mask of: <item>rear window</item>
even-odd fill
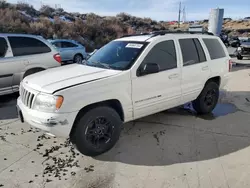
[[[209,52],[210,56],[212,60],[221,58],[226,57],[226,54],[220,42],[216,39],[203,39],[204,42]]]
[[[0,37],[0,58],[5,57],[8,47],[6,40],[4,38]]]
[[[14,56],[20,56],[29,55],[46,53],[51,52],[51,50],[46,44],[39,40],[34,38],[26,37],[8,37],[13,53]]]

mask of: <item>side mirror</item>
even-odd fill
[[[141,68],[140,72],[140,76],[146,75],[149,74],[158,73],[160,69],[158,64],[154,63],[147,63]]]

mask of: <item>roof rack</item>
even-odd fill
[[[150,38],[160,35],[171,34],[201,34],[214,35],[213,33],[205,31],[199,32],[201,31],[179,31],[181,30],[173,31],[165,30],[161,30],[159,31],[155,31],[147,33],[135,34],[129,35],[125,35],[119,38],[121,38],[135,36],[151,35],[150,36]]]

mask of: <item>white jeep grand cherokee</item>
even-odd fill
[[[100,155],[113,147],[119,138],[123,122],[124,123],[174,107],[179,106],[188,102],[192,101],[193,107],[198,113],[204,114],[212,112],[218,101],[219,89],[225,86],[229,77],[231,66],[231,59],[224,44],[218,37],[202,33],[173,33],[165,31],[160,31],[142,35],[126,36],[113,41],[104,46],[81,64],[75,64],[48,70],[26,77],[21,84],[17,107],[20,119],[37,128],[58,136],[69,137],[82,154],[90,156]]]

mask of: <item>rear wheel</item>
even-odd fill
[[[214,109],[218,102],[219,96],[219,85],[214,82],[208,82],[205,86],[201,93],[196,100],[192,102],[193,106],[193,107],[198,114],[207,114],[211,113]]]
[[[76,63],[80,63],[84,60],[83,59],[82,55],[78,54],[77,53],[74,57],[73,62]]]
[[[23,78],[23,79],[28,76],[34,74],[38,72],[40,72],[46,69],[38,68],[32,68],[34,69],[27,70],[24,75]]]
[[[83,154],[89,156],[96,156],[106,152],[112,148],[115,145],[119,138],[122,126],[122,122],[120,117],[116,111],[112,108],[105,106],[101,106],[103,107],[98,107],[91,109],[79,118],[75,125],[76,127],[72,136],[75,144],[78,150]]]

